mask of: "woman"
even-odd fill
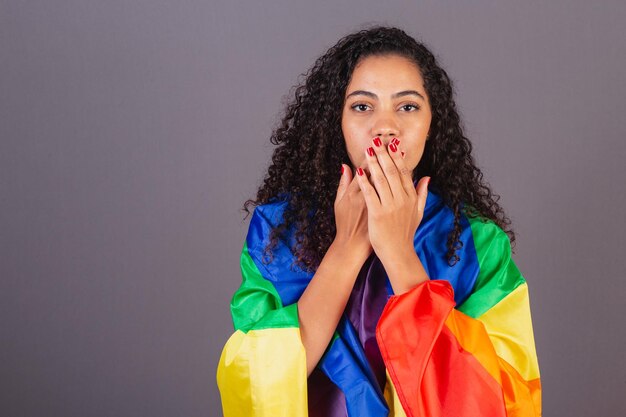
[[[232,298],[231,309],[235,330],[223,349],[216,375],[225,416],[539,416],[541,412],[541,388],[531,320],[527,285],[511,257],[511,243],[516,239],[505,214],[473,161],[472,146],[463,133],[453,98],[452,83],[431,52],[399,28],[377,27],[347,35],[320,57],[299,88],[271,142],[278,146],[257,199],[245,202],[256,204],[241,255],[242,284]]]

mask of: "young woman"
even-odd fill
[[[473,160],[471,143],[463,133],[453,97],[452,83],[431,52],[399,28],[375,27],[345,36],[316,61],[271,139],[277,147],[257,199],[245,202],[255,206],[241,256],[242,283],[230,301],[235,331],[225,344],[216,372],[225,416],[532,416],[541,416],[541,386],[530,312],[528,286],[511,257],[511,243],[516,239],[509,221]]]

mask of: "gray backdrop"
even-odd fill
[[[455,82],[458,103],[479,163],[519,233],[514,258],[528,282],[542,380],[545,416],[626,416],[625,326],[623,301],[625,293],[626,108],[624,75],[626,2],[620,1],[317,1],[137,1],[0,1],[0,258],[0,415],[5,416],[214,416],[222,414],[214,375],[221,348],[232,331],[228,302],[240,282],[239,257],[248,223],[240,209],[245,199],[253,196],[271,156],[270,132],[281,116],[283,100],[298,77],[341,36],[370,23],[396,24],[429,44]]]

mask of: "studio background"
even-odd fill
[[[0,0],[0,414],[4,416],[221,416],[215,373],[221,349],[233,330],[228,301],[240,282],[239,257],[250,217],[240,210],[245,199],[254,197],[272,153],[269,137],[293,86],[319,55],[343,36],[368,24],[396,24],[431,47],[454,82],[457,103],[479,164],[512,221],[518,238],[513,257],[529,285],[531,309],[543,388],[544,416],[626,416],[625,281],[626,126],[625,39],[626,2],[620,1],[319,1],[152,1],[34,0],[26,2]]]

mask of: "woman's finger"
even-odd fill
[[[430,182],[431,177],[422,177],[418,182],[416,187],[417,197],[417,204],[420,220],[423,215],[428,195],[428,186]]]
[[[361,192],[358,179],[357,171],[356,168],[353,172],[351,171],[352,176],[351,181],[348,188],[346,192],[350,194],[355,195]]]
[[[377,155],[378,150],[374,150],[374,146],[370,146],[365,149],[365,155],[370,174],[370,182],[374,186],[382,205],[386,205],[390,204],[393,198],[393,195],[388,183],[387,178],[378,160]],[[382,147],[382,143],[379,138],[373,140]]]
[[[398,176],[400,185],[407,196],[415,193],[415,190],[412,177],[412,170],[406,165],[403,153],[399,145],[400,141],[396,139],[392,141],[389,145],[391,158],[399,174]],[[393,187],[394,185],[390,183],[392,187],[392,191],[395,195],[399,193],[395,191]]]
[[[335,205],[340,201],[347,190],[352,179],[351,176],[351,170],[347,169],[345,164],[341,164],[341,174],[335,200]]]
[[[379,138],[375,138],[372,143],[373,143],[377,161],[385,177],[390,193],[390,197],[403,200],[408,195],[403,183],[401,176],[402,175],[393,159],[397,153],[398,158],[402,159],[397,145],[401,142],[395,136],[389,143],[386,147]],[[382,204],[386,204],[384,200]]]
[[[364,169],[360,167],[357,170],[357,177],[358,183],[362,193],[365,200],[368,211],[373,214],[379,211],[381,206],[380,200],[375,188],[370,182],[368,178]]]

